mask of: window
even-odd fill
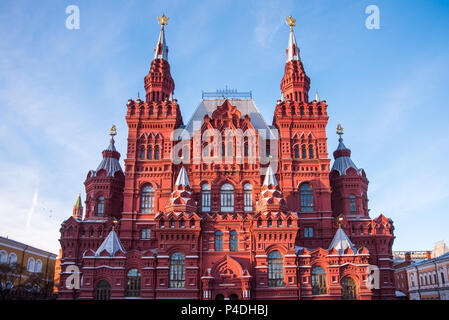
[[[303,116],[304,114],[304,108],[302,105],[300,108],[300,115]]]
[[[154,159],[157,160],[159,159],[159,148],[157,145],[155,148],[154,155]]]
[[[219,230],[215,232],[215,251],[223,251],[223,233]]]
[[[245,142],[244,145],[244,157],[248,157],[249,153],[249,151],[248,142]]]
[[[295,145],[294,150],[295,158],[298,159],[300,158],[299,150],[299,146],[297,145]]]
[[[185,227],[185,220],[181,218],[180,223],[180,227],[183,228]]]
[[[105,197],[102,196],[98,197],[97,202],[97,216],[103,216],[104,214],[104,198]]]
[[[42,271],[42,261],[38,259],[35,264],[35,272],[37,273],[41,273]]]
[[[356,199],[354,194],[352,194],[349,196],[350,204],[350,212],[351,214],[355,214],[357,213],[356,204]]]
[[[270,217],[267,221],[267,226],[270,227],[272,226],[272,221]]]
[[[34,272],[35,265],[35,261],[34,258],[30,258],[28,259],[27,270],[29,272]]]
[[[283,276],[283,260],[282,256],[279,251],[273,251],[269,253],[268,258],[268,285],[271,287],[279,287],[284,285]]]
[[[304,145],[303,144],[301,148],[302,154],[302,158],[305,159],[307,158],[306,146]]]
[[[99,282],[96,287],[96,300],[110,300],[110,288],[111,290],[110,284],[105,280],[103,280]]]
[[[244,185],[244,211],[246,212],[250,212],[253,210],[252,191],[252,185],[248,183]]]
[[[313,145],[309,145],[309,158],[312,159],[314,158],[314,150]]]
[[[141,202],[140,206],[141,208],[141,212],[153,212],[154,208],[154,190],[152,186],[151,185],[147,185],[142,189]]]
[[[277,220],[277,225],[278,227],[282,227],[282,220],[280,219]]]
[[[142,147],[140,150],[140,159],[145,159],[145,148]]]
[[[234,229],[230,234],[230,251],[238,251],[238,235],[236,231]]]
[[[170,280],[169,287],[172,288],[184,288],[185,286],[185,258],[183,254],[178,252],[176,252],[171,256],[170,263]]]
[[[8,262],[9,266],[13,268],[15,268],[15,267],[17,263],[17,255],[14,253],[10,253],[9,255]]]
[[[175,227],[175,223],[173,219],[172,218],[169,222],[170,226],[170,228],[174,228]]]
[[[146,229],[142,229],[141,232],[141,239],[150,239],[151,234],[151,230],[148,228],[144,228]]]
[[[131,297],[139,297],[140,295],[141,283],[141,272],[137,269],[133,268],[135,269],[130,269],[127,274],[126,295],[126,296]]]
[[[148,146],[147,155],[147,157],[150,161],[152,158],[152,146]]]
[[[1,252],[0,250],[0,264],[3,264],[7,263],[8,257],[8,256],[7,252],[2,250]]]
[[[211,201],[211,189],[210,185],[206,183],[207,184],[203,184],[202,189],[202,211],[204,212],[208,212],[210,211]]]
[[[233,212],[234,210],[234,189],[232,185],[227,183],[228,184],[224,184],[221,188],[221,211],[224,212]]]
[[[325,294],[327,293],[326,284],[326,279],[325,270],[321,267],[314,267],[312,270],[312,294],[315,295],[320,295]]]
[[[302,184],[300,188],[300,200],[301,212],[312,212],[313,210],[313,192],[312,187],[308,184]]]
[[[313,236],[313,227],[305,227],[304,230],[304,237],[307,238],[312,238]]]
[[[341,283],[342,287],[342,299],[345,300],[356,300],[357,298],[356,289],[356,285],[355,281],[351,278],[349,277],[345,277]]]

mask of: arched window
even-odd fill
[[[221,211],[224,212],[233,212],[234,210],[234,188],[231,184],[227,183],[228,184],[224,184],[221,188]]]
[[[215,251],[223,251],[223,233],[219,230],[215,232]]]
[[[180,223],[180,227],[183,228],[185,227],[185,220],[182,218],[181,217]]]
[[[97,216],[103,216],[104,214],[104,198],[105,197],[102,196],[98,197],[97,202]]]
[[[29,272],[34,272],[35,268],[35,262],[34,258],[30,258],[28,259],[27,270]]]
[[[321,116],[322,114],[322,108],[320,105],[318,108],[318,115]]]
[[[138,297],[140,296],[141,284],[141,273],[138,269],[134,268],[128,271],[127,276],[126,292],[126,296],[131,297]]]
[[[352,214],[356,214],[357,212],[356,203],[356,199],[354,194],[352,194],[349,196],[350,204],[350,213]]]
[[[300,202],[301,212],[309,212],[313,211],[313,192],[312,187],[308,184],[302,184],[300,188]]]
[[[300,158],[299,150],[299,146],[297,145],[295,145],[294,150],[295,158],[298,159]]]
[[[7,263],[8,257],[8,255],[6,251],[2,250],[1,252],[0,250],[0,264],[4,264]]]
[[[245,142],[244,145],[244,157],[248,157],[249,155],[249,149],[248,142]]]
[[[307,158],[306,146],[304,145],[303,144],[301,148],[302,154],[302,158],[305,159]]]
[[[309,155],[310,159],[313,159],[314,157],[314,149],[313,145],[309,145]]]
[[[140,150],[140,159],[145,159],[145,149],[143,146]]]
[[[236,231],[234,230],[230,232],[230,251],[238,251],[238,235]]]
[[[172,219],[171,218],[169,222],[170,228],[174,228],[175,226],[175,221]]]
[[[269,287],[279,287],[284,285],[283,268],[283,259],[281,253],[278,251],[273,251],[269,253],[268,258],[268,283]]]
[[[270,217],[267,221],[267,226],[270,227],[272,226],[272,220]]]
[[[14,253],[10,253],[8,259],[8,263],[11,268],[15,268],[17,263],[17,255]]]
[[[309,106],[309,115],[313,115],[313,107],[311,106]]]
[[[210,211],[211,201],[211,189],[210,185],[206,183],[202,185],[202,211],[204,212],[208,212]]]
[[[169,287],[172,288],[184,288],[185,286],[185,257],[182,253],[176,252],[171,256],[170,263],[170,280]]]
[[[303,116],[304,114],[304,108],[302,105],[300,108],[300,115]]]
[[[42,271],[42,261],[39,259],[38,259],[35,264],[35,272],[37,273],[41,273]]]
[[[108,281],[104,280],[103,280],[99,282],[96,287],[96,300],[110,300],[111,291],[111,287]]]
[[[141,212],[153,212],[154,208],[154,189],[151,185],[147,185],[143,187],[141,197],[141,201],[140,206]]]
[[[155,146],[154,157],[155,160],[158,160],[160,155],[159,152],[160,154],[159,146]]]
[[[248,183],[244,185],[244,211],[249,212],[250,212],[253,210],[252,191],[252,185]]]
[[[150,161],[152,158],[152,146],[148,146],[147,153],[147,157]]]
[[[325,294],[327,293],[326,282],[326,277],[325,270],[321,267],[314,267],[312,270],[312,294],[315,295],[320,295]]]
[[[282,227],[282,220],[280,219],[277,220],[277,225],[278,227]]]
[[[348,277],[347,277],[343,279],[341,283],[342,287],[342,299],[345,300],[356,300],[357,298],[356,288],[356,284],[354,280],[352,278]]]

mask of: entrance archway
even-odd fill
[[[229,296],[229,300],[239,300],[238,295],[236,294],[232,294]]]
[[[356,285],[355,281],[351,278],[349,277],[347,277],[343,279],[341,283],[342,287],[342,299],[345,300],[356,300],[357,298]]]
[[[99,282],[96,287],[96,300],[110,300],[111,291],[110,293],[110,291],[111,287],[108,281],[104,280],[103,280]]]
[[[224,300],[224,295],[222,294],[218,294],[215,296],[215,300]]]

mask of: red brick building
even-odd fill
[[[331,170],[327,147],[326,127],[328,119],[327,104],[316,95],[314,101],[309,99],[310,80],[305,72],[293,32],[294,20],[288,19],[290,31],[284,76],[280,85],[283,98],[275,104],[272,125],[267,125],[251,97],[227,91],[224,98],[205,96],[189,121],[184,125],[180,107],[173,95],[175,84],[171,75],[164,27],[167,21],[161,17],[162,26],[149,72],[144,81],[146,93],[144,101],[139,98],[127,102],[128,145],[123,171],[119,162],[120,154],[114,146],[115,127],[111,131],[112,137],[98,168],[89,172],[85,182],[86,193],[85,216],[80,202],[75,206],[73,216],[62,223],[60,240],[62,249],[60,299],[116,299],[131,298],[154,299],[394,299],[392,246],[394,237],[392,221],[382,215],[374,219],[369,217],[367,192],[368,182],[364,169],[358,169],[351,159],[351,152],[343,143],[341,126],[338,131],[340,138]],[[72,273],[64,271],[71,265],[78,266],[81,276],[81,287],[75,290],[65,288],[65,282]],[[368,265],[374,265],[377,285],[371,285]]]

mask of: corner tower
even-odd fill
[[[150,70],[144,81],[146,93],[145,101],[141,100],[139,96],[134,100],[130,99],[127,104],[126,120],[128,125],[128,142],[127,157],[125,161],[125,181],[123,215],[120,234],[124,247],[128,250],[138,245],[140,229],[151,227],[141,223],[151,221],[156,214],[164,209],[173,189],[175,168],[171,160],[171,155],[174,143],[172,132],[184,123],[177,100],[173,98],[174,82],[170,74],[170,66],[168,60],[168,49],[165,34],[165,27],[169,18],[163,15],[157,19],[161,27]]]

